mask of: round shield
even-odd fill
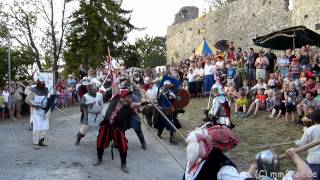
[[[189,103],[191,97],[188,91],[182,88],[180,90],[179,88],[178,96],[181,98],[178,98],[174,101],[172,105],[175,110],[180,110],[187,106]]]

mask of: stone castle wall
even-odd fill
[[[293,10],[289,10],[286,4],[286,0],[239,0],[223,8],[213,11],[202,17],[183,23],[169,26],[167,32],[167,60],[171,59],[178,60],[189,57],[193,48],[197,48],[205,37],[212,48],[215,42],[222,39],[226,39],[234,42],[236,46],[245,49],[253,46],[252,39],[258,36],[264,35],[277,30],[290,27],[294,25],[305,25],[310,29],[315,30],[315,24],[320,22],[320,11],[318,11],[320,4],[319,0],[295,0]]]

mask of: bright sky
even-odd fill
[[[183,6],[195,6],[199,8],[199,15],[201,15],[205,9],[208,10],[210,5],[203,0],[123,0],[122,8],[129,10],[133,10],[132,15],[132,24],[138,27],[145,27],[146,29],[140,32],[136,31],[131,32],[128,36],[129,43],[134,43],[135,39],[139,37],[144,37],[146,34],[150,36],[165,36],[167,31],[167,27],[173,23],[175,15]]]

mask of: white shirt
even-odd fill
[[[7,103],[9,102],[9,95],[10,95],[9,91],[2,91],[2,95],[4,98],[4,102]]]
[[[306,129],[301,139],[298,144],[299,146],[303,146],[304,145],[320,139],[320,124],[316,124]],[[320,164],[320,145],[318,145],[308,150],[307,162],[310,164]]]
[[[195,72],[191,73],[190,72],[187,74],[188,82],[194,82],[195,80],[195,76],[196,76]]]
[[[157,99],[158,87],[155,85],[153,85],[152,88],[148,89],[146,93],[147,93],[148,97],[149,97],[154,101],[158,100]]]
[[[207,63],[204,67],[204,75],[214,75],[216,71],[216,69],[215,65],[209,64],[211,65],[207,65]]]
[[[202,68],[195,68],[194,73],[199,77],[197,79],[203,78],[204,74],[204,69]]]
[[[216,63],[216,67],[220,69],[224,69],[225,67],[225,65],[224,61],[217,61]]]
[[[261,84],[261,86],[258,82],[254,87],[251,88],[254,90],[264,89],[267,90],[268,88],[268,87],[266,83]]]

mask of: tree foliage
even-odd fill
[[[39,70],[43,70],[43,58],[47,55],[44,53],[50,53],[50,57],[52,57],[52,69],[55,73],[58,69],[58,63],[64,42],[64,37],[66,33],[69,18],[66,18],[66,4],[69,0],[12,0],[4,4],[7,10],[1,12],[1,16],[6,18],[7,24],[10,34],[10,38],[23,49],[31,50],[34,57],[34,61],[37,65]]]
[[[155,67],[160,65],[164,65],[166,62],[166,38],[164,37],[152,37],[146,36],[143,38],[138,39],[135,43],[135,50],[137,54],[138,54],[140,58],[139,63],[140,61],[140,67],[146,67],[150,66],[151,67]]]
[[[29,48],[23,48],[19,49],[11,49],[11,67],[10,71],[12,79],[13,80],[23,81],[25,80],[32,79],[33,74],[34,73],[30,71],[34,62],[34,55],[31,49]],[[1,76],[0,82],[1,84],[8,79],[8,48],[6,47],[0,47],[0,78]]]
[[[67,45],[66,50],[64,53],[64,57],[66,64],[66,72],[73,72],[75,68],[78,69],[79,65],[82,64],[88,68],[89,65],[95,67],[105,61],[107,57],[107,50],[109,46],[112,56],[117,57],[124,51],[124,43],[127,38],[127,34],[131,31],[136,28],[135,26],[130,23],[131,18],[130,17],[131,11],[122,9],[120,3],[113,0],[88,0],[90,1],[80,0],[80,8],[73,15],[73,20],[71,23],[72,29],[67,37]]]

